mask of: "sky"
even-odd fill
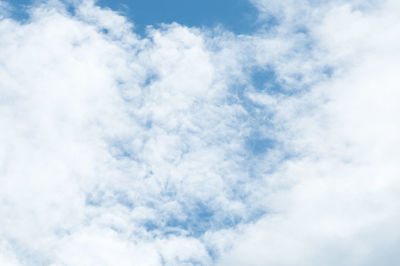
[[[144,1],[101,1],[83,0],[15,1],[1,0],[0,5],[0,265],[11,266],[215,265],[220,266],[253,265],[288,266],[333,265],[354,266],[399,265],[400,223],[400,171],[399,166],[400,127],[397,122],[400,94],[399,86],[400,4],[394,0],[320,0]]]
[[[239,34],[248,33],[257,30],[257,10],[251,3],[246,0],[220,0],[216,1],[208,0],[200,1],[188,0],[170,0],[166,1],[158,0],[152,0],[144,1],[140,0],[126,1],[99,0],[95,2],[100,7],[110,9],[128,18],[135,26],[135,32],[142,35],[145,33],[147,26],[153,26],[157,27],[164,23],[169,24],[174,22],[193,27],[215,27],[219,26]],[[29,17],[26,7],[32,6],[40,1],[30,0],[17,0],[11,1],[14,8],[14,15],[19,18],[25,18]],[[65,2],[70,5],[71,1]]]

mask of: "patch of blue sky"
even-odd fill
[[[205,0],[201,1],[193,0],[129,0],[96,0],[97,4],[103,7],[109,8],[125,16],[134,23],[137,33],[144,34],[147,26],[151,25],[156,27],[164,22],[168,24],[174,22],[191,27],[210,27],[221,26],[226,29],[235,33],[242,34],[248,34],[258,29],[261,23],[257,19],[257,9],[247,0]],[[23,20],[27,18],[26,8],[40,1],[38,0],[18,0],[14,1],[8,1],[13,7],[13,17],[19,20]],[[264,21],[262,25],[270,25]],[[64,0],[65,4],[70,1]]]
[[[246,110],[247,114],[237,118],[242,122],[248,123],[249,133],[244,139],[244,145],[248,154],[244,156],[251,160],[251,157],[261,155],[276,147],[276,142],[273,138],[266,136],[262,133],[263,128],[267,127],[274,131],[273,116],[274,114],[266,107],[255,102],[248,97],[246,92],[254,90],[265,93],[272,93],[270,94],[280,93],[280,86],[272,71],[259,71],[252,76],[250,84],[236,84],[235,89],[231,89],[232,94],[229,99],[230,104],[239,104]],[[269,89],[266,88],[266,83],[270,83],[273,88]],[[251,84],[251,83],[258,83],[255,85]]]
[[[123,191],[117,191],[114,196],[117,203],[126,207],[127,208],[132,210],[134,207],[134,203],[127,193],[126,193]]]
[[[226,29],[236,33],[242,33],[246,34],[252,32],[258,28],[258,22],[255,18],[257,17],[257,10],[246,0],[205,0],[201,1],[195,0],[134,0],[128,1],[98,0],[98,4],[104,7],[108,7],[118,11],[122,14],[127,16],[135,25],[138,32],[143,33],[148,25],[156,26],[162,23],[171,23],[175,22],[190,27],[213,27],[221,25]]]
[[[269,93],[275,94],[276,93],[282,93],[282,84],[280,83],[276,74],[272,69],[268,68],[253,68],[250,72],[251,82],[252,86],[258,91],[265,91]]]
[[[273,67],[269,66],[265,66],[263,67],[255,67],[248,70],[248,75],[250,78],[250,87],[258,93],[265,93],[271,95],[278,96],[295,96],[303,93],[307,91],[311,84],[305,81],[302,73],[292,73],[289,78],[296,81],[295,83],[284,80],[279,77]],[[323,68],[322,73],[328,76],[333,72],[332,68]],[[312,48],[297,52],[300,54],[306,54],[310,52]]]
[[[32,4],[33,4],[32,0],[25,0],[7,1],[8,0],[4,1],[7,2],[11,8],[11,14],[13,18],[21,22],[25,21],[28,17],[28,13],[27,11]]]
[[[255,134],[251,136],[246,140],[246,145],[253,155],[260,155],[265,153],[269,150],[275,148],[276,144],[276,142],[274,139],[262,136],[258,134]]]
[[[328,78],[331,78],[334,74],[334,67],[330,66],[329,67],[328,65],[324,67],[322,71],[324,75]]]
[[[158,230],[168,234],[176,234],[178,235],[182,233],[182,231],[189,236],[198,237],[211,229],[217,229],[217,227],[226,227],[226,225],[220,224],[215,220],[216,216],[219,211],[215,210],[209,206],[205,203],[199,201],[193,204],[184,204],[184,209],[185,217],[179,217],[171,215],[166,217],[164,221],[155,221],[149,220],[144,223],[145,228],[149,231],[153,231]]]
[[[150,220],[144,221],[143,226],[149,232],[161,233],[164,235],[184,235],[196,238],[199,238],[207,232],[217,231],[223,229],[232,228],[242,224],[258,220],[261,216],[265,215],[265,211],[254,208],[254,211],[250,206],[248,216],[244,217],[219,208],[216,209],[206,202],[197,201],[191,204],[187,203],[182,203],[184,216],[175,216],[165,212],[166,216],[162,219]]]

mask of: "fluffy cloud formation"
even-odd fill
[[[296,97],[289,97],[281,100],[265,95],[256,94],[252,96],[255,101],[275,110],[280,121],[285,121],[285,143],[296,155],[277,171],[263,176],[272,191],[266,198],[266,206],[270,208],[272,214],[265,216],[254,224],[244,227],[244,231],[234,242],[239,243],[222,260],[221,265],[398,265],[400,260],[395,251],[399,244],[399,231],[396,226],[399,221],[399,173],[398,162],[400,155],[398,149],[399,139],[397,120],[399,92],[399,78],[395,70],[398,66],[399,53],[396,47],[400,41],[396,34],[399,21],[394,14],[399,11],[399,5],[393,1],[384,1],[376,5],[362,8],[351,3],[334,2],[329,9],[306,6],[319,14],[318,23],[308,24],[306,33],[313,46],[309,54],[301,60],[311,66],[328,66],[333,69],[326,79],[317,74],[319,81],[309,84],[307,91]],[[273,189],[284,184],[285,190]],[[310,73],[306,69],[305,76]]]
[[[8,17],[6,4],[0,6],[0,119],[2,127],[0,135],[0,265],[352,265],[397,265],[400,259],[395,252],[399,242],[399,203],[398,158],[399,128],[396,124],[398,91],[396,70],[400,56],[396,48],[400,42],[396,32],[400,21],[396,15],[400,7],[395,1],[373,2],[330,1],[323,4],[316,1],[255,1],[260,11],[260,20],[269,21],[253,35],[237,35],[217,29],[202,30],[175,24],[149,29],[145,37],[134,34],[134,25],[113,11],[98,7],[91,1],[75,2],[69,10],[64,2],[51,1],[32,7],[29,19],[23,23]]]
[[[32,8],[30,20],[23,24],[11,19],[1,20],[1,100],[2,140],[1,231],[6,257],[15,257],[23,265],[157,265],[163,262],[172,265],[188,263],[210,264],[212,259],[207,246],[201,238],[206,231],[218,230],[258,216],[257,206],[247,206],[247,190],[240,188],[241,184],[249,184],[243,151],[246,147],[245,139],[250,133],[246,110],[232,99],[230,91],[232,83],[230,71],[238,71],[239,66],[234,59],[230,65],[226,66],[224,50],[213,52],[203,33],[177,25],[168,25],[158,30],[149,30],[149,38],[142,39],[134,34],[129,23],[122,17],[109,10],[103,10],[89,2],[77,5],[74,16],[67,12],[61,3],[55,2]]]

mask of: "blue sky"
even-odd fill
[[[115,10],[118,10],[127,15],[135,22],[139,31],[142,31],[146,25],[156,25],[162,23],[169,23],[176,22],[184,25],[200,27],[203,26],[209,27],[221,24],[229,30],[239,33],[247,33],[255,29],[255,18],[257,13],[255,8],[246,0],[221,0],[217,1],[209,0],[200,1],[190,0],[172,0],[168,1],[158,0],[141,1],[143,0],[121,1],[100,0],[98,4],[109,7]]]
[[[257,29],[257,11],[255,7],[246,0],[205,0],[201,1],[191,0],[133,0],[129,1],[119,0],[114,1],[110,0],[97,0],[99,6],[110,8],[126,16],[135,23],[137,31],[142,34],[148,24],[156,26],[162,23],[169,23],[176,22],[187,26],[204,27],[213,27],[217,25],[221,25],[225,28],[236,33],[249,33]],[[36,0],[16,0],[12,4],[20,7],[30,5]],[[20,10],[16,10],[16,15],[21,16],[25,15]]]

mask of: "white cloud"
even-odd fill
[[[352,8],[349,4],[336,3],[331,9],[323,12],[319,23],[310,24],[308,30],[315,47],[312,53],[317,52],[318,57],[303,57],[304,61],[318,65],[322,62],[335,67],[333,76],[310,86],[308,92],[298,97],[290,97],[277,100],[268,96],[253,94],[252,98],[277,111],[276,120],[285,125],[281,136],[289,149],[296,152],[296,157],[288,161],[276,172],[264,175],[271,192],[265,199],[266,206],[271,210],[271,214],[265,216],[255,224],[245,226],[234,242],[239,243],[221,260],[221,265],[375,265],[379,264],[398,265],[400,258],[393,252],[399,244],[399,231],[396,227],[400,218],[397,212],[399,199],[398,162],[400,155],[397,147],[400,140],[398,136],[399,127],[395,123],[398,111],[398,77],[394,70],[398,68],[399,52],[394,48],[400,43],[395,33],[398,29],[398,19],[393,15],[399,7],[395,2],[384,1],[373,9],[360,10]],[[282,191],[281,186],[290,186]]]
[[[378,265],[397,265],[399,260],[394,251],[399,241],[398,216],[398,128],[395,122],[397,110],[398,20],[396,14],[400,7],[395,1],[374,2],[340,1],[321,2],[254,1],[259,8],[263,19],[271,15],[279,17],[276,27],[261,29],[252,36],[239,36],[217,29],[206,31],[175,24],[149,29],[147,37],[138,37],[133,31],[133,25],[115,12],[98,7],[91,1],[77,2],[74,16],[68,13],[62,3],[53,1],[32,8],[30,19],[24,24],[5,18],[0,19],[0,196],[0,265],[212,265]],[[274,73],[274,84],[260,84],[253,81],[254,69]],[[275,92],[269,87],[279,84],[279,89]],[[262,151],[256,152],[251,145]]]
[[[1,103],[1,189],[1,235],[6,243],[13,243],[9,249],[22,265],[92,265],[159,264],[194,263],[209,264],[211,259],[201,236],[206,230],[217,230],[231,220],[246,219],[245,205],[232,190],[240,181],[245,182],[246,176],[242,176],[241,155],[243,135],[247,134],[246,112],[240,105],[229,102],[229,76],[224,67],[215,62],[201,31],[177,25],[166,25],[162,28],[150,30],[148,39],[140,39],[132,32],[126,19],[109,10],[103,10],[87,1],[77,7],[76,16],[69,15],[58,1],[32,8],[30,20],[24,25],[10,19],[0,21],[1,41],[1,67],[0,71]]]

